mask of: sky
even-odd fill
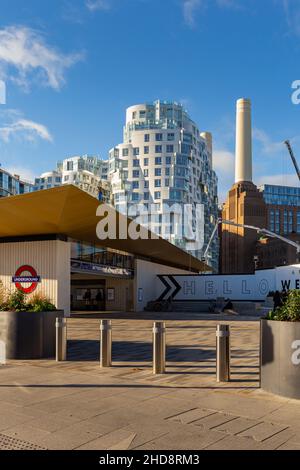
[[[258,184],[269,183],[291,185],[299,184],[283,141],[289,138],[300,163],[300,105],[292,103],[293,82],[300,79],[300,0],[34,0],[0,0],[0,80],[6,84],[6,104],[0,104],[0,164],[28,180],[55,168],[57,161],[72,155],[94,154],[106,159],[111,148],[121,142],[126,107],[158,99],[181,101],[201,131],[212,131],[214,147],[214,166],[219,178],[219,194],[221,203],[234,181],[235,117],[235,101],[243,96],[251,99],[253,112],[253,144],[254,182]]]

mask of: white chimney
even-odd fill
[[[251,113],[251,100],[242,98],[237,101],[236,122],[236,141],[235,172],[235,183],[244,182],[252,182],[252,136]]]

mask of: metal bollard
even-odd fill
[[[67,319],[65,318],[56,318],[56,325],[55,323],[56,329],[56,361],[58,362],[62,361],[66,361],[67,357]]]
[[[153,329],[153,374],[165,374],[166,349],[166,332],[165,323],[161,321],[157,321],[159,322],[154,322]]]
[[[219,324],[216,330],[216,368],[217,382],[230,382],[230,329],[229,325]]]
[[[112,363],[112,327],[111,320],[101,320],[100,331],[100,367],[111,367]]]

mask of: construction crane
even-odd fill
[[[299,180],[300,182],[300,170],[296,159],[292,148],[290,143],[289,140],[286,140],[284,143],[287,147],[292,160],[294,166]]]
[[[241,224],[236,223],[232,221],[225,220],[221,219],[218,219],[211,236],[208,244],[204,253],[203,261],[207,261],[208,253],[211,244],[215,236],[217,231],[220,224],[225,225],[229,225],[237,227],[249,229],[254,230],[259,234],[266,235],[272,238],[276,238],[296,248],[298,256],[300,252],[300,243],[296,242],[277,234],[266,229],[254,226]]]

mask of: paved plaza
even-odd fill
[[[231,327],[232,374],[230,383],[218,384],[215,379],[215,332],[217,321],[215,316],[191,314],[156,314],[146,313],[142,316],[130,314],[80,315],[68,320],[68,362],[57,363],[53,360],[23,361],[11,361],[0,369],[0,449],[62,449],[95,450],[159,449],[164,450],[196,449],[200,450],[247,449],[260,450],[281,449],[300,449],[300,403],[264,393],[259,389],[259,321],[254,318],[225,318]],[[159,376],[152,375],[152,321],[163,316],[166,321],[167,329],[167,374]],[[100,318],[109,318],[113,318],[113,367],[109,369],[99,369],[99,330]]]

